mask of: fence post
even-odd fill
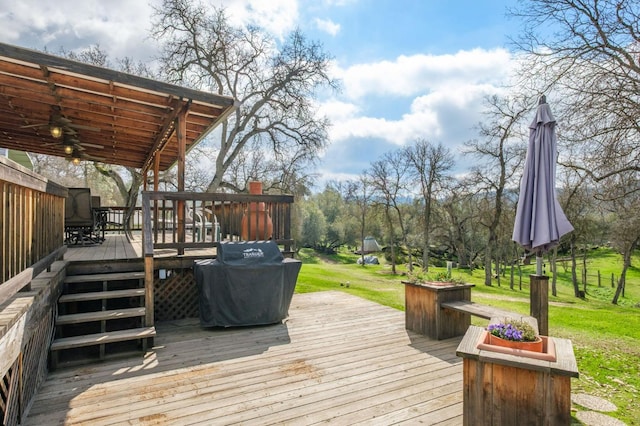
[[[615,280],[614,273],[612,273],[611,276],[611,288],[614,288],[615,286]]]
[[[601,273],[599,269],[598,272],[598,287],[601,287]]]

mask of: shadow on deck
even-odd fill
[[[435,341],[405,330],[403,312],[339,292],[294,294],[289,317],[283,324],[259,327],[202,329],[197,318],[159,323],[155,346],[142,357],[114,360],[88,366],[62,369],[50,374],[38,392],[24,425],[53,424],[217,424],[308,424],[330,421],[340,424],[442,423],[462,425],[462,362],[455,354],[459,339]]]

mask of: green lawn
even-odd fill
[[[640,387],[640,270],[637,266],[630,269],[627,276],[627,288],[617,307],[611,303],[615,289],[611,288],[611,273],[618,277],[621,266],[620,256],[606,249],[591,250],[587,263],[587,294],[584,300],[576,298],[569,280],[571,275],[568,263],[559,265],[558,293],[556,297],[550,295],[549,314],[549,335],[572,339],[581,378],[572,380],[572,392],[584,392],[605,398],[617,405],[619,411],[609,414],[631,425],[640,423],[640,407],[638,403]],[[296,289],[300,293],[331,290],[344,291],[404,311],[404,287],[401,283],[403,275],[393,275],[388,265],[369,265],[365,267],[355,264],[357,256],[345,253],[334,256],[321,258],[308,250],[302,250],[299,256],[303,263]],[[529,315],[529,274],[533,273],[534,266],[523,267],[522,290],[519,289],[519,280],[516,271],[515,290],[509,289],[509,272],[501,280],[501,287],[495,281],[493,286],[484,286],[484,271],[478,270],[472,272],[454,270],[453,276],[476,285],[472,291],[472,300]],[[640,253],[634,257],[633,265],[640,265]],[[479,319],[473,322],[485,326],[487,322]],[[430,272],[442,271],[442,268],[430,268]],[[598,269],[601,277],[601,286],[598,286]]]

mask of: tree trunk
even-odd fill
[[[391,261],[392,273],[396,276],[396,266],[395,243],[395,239],[392,221],[390,213],[388,208],[385,213],[386,214],[389,232],[390,245],[391,255]]]
[[[552,275],[552,294],[553,296],[557,296],[557,266],[556,262],[557,258],[557,248],[554,248],[553,253],[551,256],[550,263],[550,267]]]
[[[492,243],[488,244],[485,250],[485,258],[484,262],[485,270],[485,285],[490,286],[492,285],[492,255],[491,244]]]
[[[587,287],[587,249],[586,245],[583,251],[582,262],[583,270],[582,274],[583,286],[583,290],[586,295]]]
[[[423,256],[423,271],[428,272],[429,266],[429,260],[430,238],[430,227],[431,205],[430,198],[429,198],[425,198],[425,210],[424,214],[425,220],[423,234],[424,239]],[[430,197],[430,190],[429,188],[429,197]]]
[[[625,285],[626,271],[628,267],[626,261],[626,259],[619,279],[615,294],[611,303],[616,305],[618,304],[618,300]]]
[[[514,288],[514,280],[515,268],[515,264],[514,266],[515,261],[512,261],[510,269],[510,289],[513,290]]]
[[[114,169],[98,163],[94,163],[94,167],[99,173],[112,179],[115,183],[125,203],[126,210],[124,214],[123,223],[125,234],[131,238],[132,236],[131,231],[130,220],[135,210],[139,190],[143,182],[143,176],[134,168],[126,167],[131,177],[131,182],[128,186],[121,175]]]
[[[611,304],[617,304],[619,298],[621,294],[624,290],[626,278],[626,273],[628,268],[631,264],[631,255],[636,244],[632,244],[627,248],[625,248],[625,253],[623,253],[623,267],[618,283],[614,297]]]
[[[364,257],[365,257],[364,251],[365,235],[365,216],[363,213],[361,220],[361,232],[360,230],[361,236],[361,257],[362,267],[365,267],[365,261]]]
[[[571,255],[571,270],[572,282],[574,289],[574,293],[575,297],[580,297],[580,291],[577,276],[577,263],[575,249],[575,245],[572,240],[570,249]]]
[[[422,268],[424,272],[428,272],[429,264],[429,243],[426,243],[423,248],[423,254],[422,259],[423,263]]]

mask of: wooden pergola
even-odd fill
[[[143,174],[154,170],[154,178],[177,163],[178,169],[178,190],[184,190],[184,155],[239,105],[233,98],[178,86],[83,63],[28,49],[0,43],[0,147],[29,152],[107,163],[140,169]],[[52,136],[52,127],[60,127],[62,134],[58,139]]]
[[[158,190],[158,174],[177,164],[177,191],[184,191],[185,157],[187,152],[237,108],[238,104],[233,98],[191,89],[75,61],[36,51],[0,43],[0,147],[26,152],[66,157],[70,160],[94,161],[140,169],[146,186],[148,172],[154,171],[154,191]],[[146,283],[150,301],[153,307],[153,249],[145,254]],[[184,200],[180,198],[177,202],[179,240],[185,242]],[[12,215],[30,202],[13,198],[13,209],[4,213]],[[27,232],[19,228],[17,237],[2,236],[19,242]],[[144,226],[150,236],[150,222]],[[63,243],[54,237],[52,244]],[[153,325],[151,309],[149,324]],[[57,223],[50,227],[57,230]]]

